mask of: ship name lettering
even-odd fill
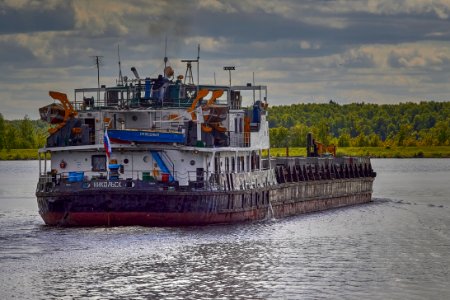
[[[94,182],[93,184],[94,188],[118,188],[122,187],[121,182],[115,182],[111,181],[107,182],[106,181],[104,182]]]
[[[159,133],[145,132],[140,132],[140,135],[143,136],[159,136]]]

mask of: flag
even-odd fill
[[[107,157],[110,158],[110,156],[112,152],[110,140],[107,132],[107,130],[106,128],[104,135],[104,146]]]

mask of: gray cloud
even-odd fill
[[[45,0],[41,3],[37,2],[24,3],[23,6],[18,4],[13,1],[4,1],[0,3],[0,34],[8,34],[47,31],[53,31],[68,30],[74,27],[74,14],[70,7],[70,2],[60,1],[53,5],[45,5]]]
[[[49,101],[47,94],[48,89],[62,90],[70,94],[72,89],[84,86],[95,86],[95,70],[91,56],[102,55],[104,63],[101,70],[102,83],[113,84],[117,73],[117,44],[120,44],[123,70],[127,75],[131,66],[136,66],[142,74],[160,73],[164,49],[164,38],[168,38],[168,56],[177,73],[184,73],[184,66],[179,59],[196,57],[197,44],[201,43],[202,81],[212,83],[213,72],[221,83],[226,83],[227,78],[222,70],[222,65],[231,64],[238,66],[232,80],[249,82],[254,71],[259,83],[268,85],[274,103],[285,104],[301,101],[324,101],[335,99],[344,102],[355,101],[392,102],[408,100],[448,100],[449,91],[448,74],[450,70],[450,4],[444,0],[427,1],[411,0],[324,1],[256,0],[223,1],[219,0],[173,1],[152,1],[136,0],[124,1],[88,0],[66,1],[2,0],[0,5],[0,89],[1,113],[8,118],[19,118],[26,114],[37,118],[37,108]]]

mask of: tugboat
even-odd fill
[[[166,67],[159,77],[140,79],[134,67],[135,80],[120,76],[117,85],[109,87],[75,89],[73,102],[63,93],[51,91],[50,96],[61,103],[48,105],[40,109],[41,118],[52,125],[45,147],[39,150],[39,179],[36,192],[39,212],[45,223],[52,226],[184,226],[253,221],[290,216],[371,201],[372,187],[375,176],[369,158],[322,156],[322,145],[308,136],[308,157],[270,157],[267,86],[249,84],[233,86],[194,84],[189,61],[185,77],[181,75],[174,79],[171,67]]]

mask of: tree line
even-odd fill
[[[3,149],[9,150],[14,149],[34,149],[42,147],[45,145],[48,134],[47,130],[49,127],[47,123],[39,120],[30,120],[28,116],[26,116],[21,120],[15,120],[9,121],[4,119],[3,115],[0,112],[0,150]]]
[[[341,147],[394,146],[433,146],[450,145],[450,102],[431,102],[388,104],[375,104],[357,103],[341,105],[332,101],[328,103],[318,104],[313,103],[303,104],[294,104],[287,106],[275,106],[270,108],[268,117],[270,129],[271,147],[306,147],[306,136],[308,132],[312,132],[317,140],[328,145],[333,144]]]
[[[311,131],[317,140],[327,145],[333,144],[340,147],[395,146],[431,146],[450,145],[450,102],[430,102],[390,104],[373,104],[357,103],[341,105],[331,101],[327,103],[320,104],[312,103],[270,107],[268,117],[270,129],[270,139],[272,147],[306,147],[306,134]],[[4,119],[0,112],[0,149],[35,149],[44,146],[48,135],[48,123],[38,120],[30,120],[27,115],[23,119],[9,121]]]

